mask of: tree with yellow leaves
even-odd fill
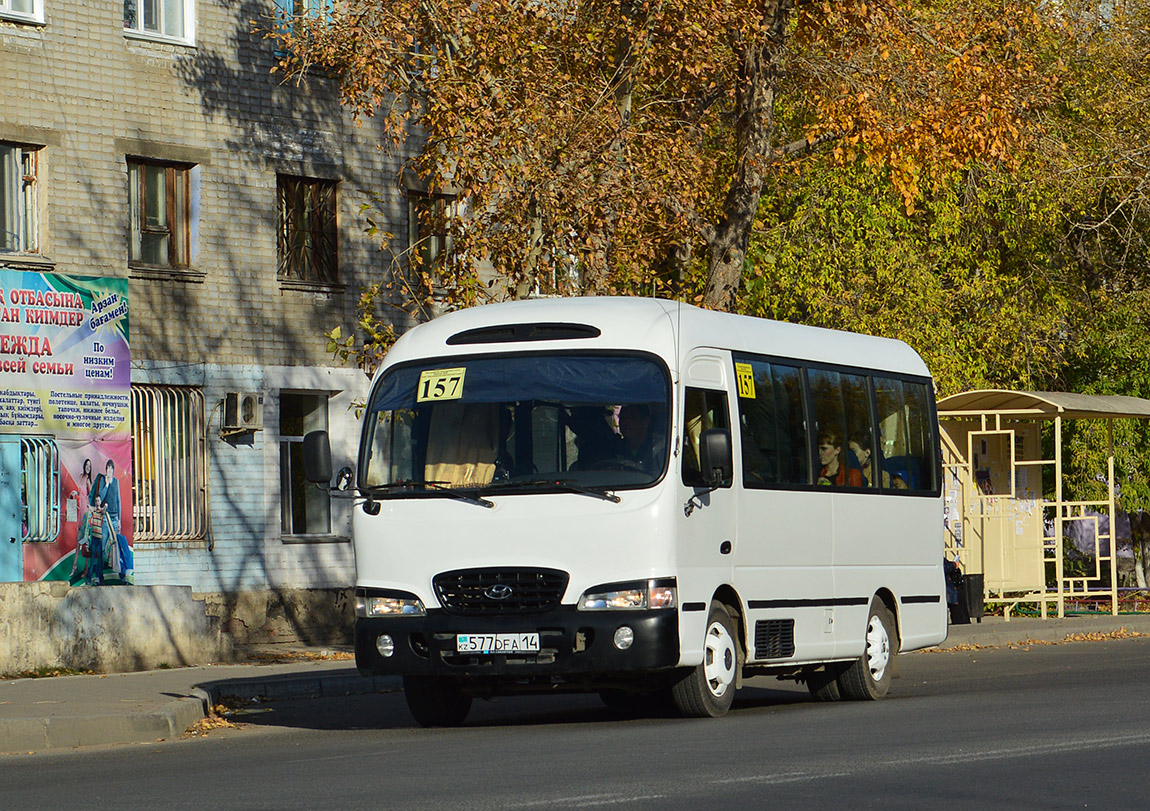
[[[420,269],[413,253],[403,267],[408,298],[420,306],[434,298],[459,307],[490,297],[551,293],[653,293],[694,298],[710,307],[734,310],[764,183],[814,152],[829,149],[843,166],[857,159],[890,168],[889,177],[908,207],[914,207],[924,175],[978,158],[1010,164],[1031,137],[1032,116],[1048,102],[1057,78],[1037,68],[1049,31],[1031,3],[888,0],[831,2],[792,0],[395,0],[349,0],[335,5],[331,19],[303,17],[277,29],[286,56],[280,68],[290,77],[318,69],[339,80],[343,101],[359,114],[382,116],[394,144],[418,142],[412,167],[428,188],[454,197],[454,210],[444,223],[459,261]],[[477,284],[482,267],[494,268],[498,283]],[[775,109],[784,94],[793,107],[784,118]]]

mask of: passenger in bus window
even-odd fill
[[[871,486],[870,480],[874,475],[875,467],[872,462],[872,446],[870,432],[865,430],[853,433],[848,441],[848,448],[858,461],[858,465],[863,472],[863,486]],[[881,469],[882,486],[888,488],[892,486],[889,472]]]
[[[818,484],[857,487],[863,487],[863,480],[862,471],[855,467],[848,467],[843,457],[842,438],[835,431],[824,431],[819,435],[818,454],[821,467]]]

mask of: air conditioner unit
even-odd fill
[[[263,394],[256,392],[229,392],[225,394],[223,424],[223,431],[227,433],[238,433],[261,430],[263,426]]]

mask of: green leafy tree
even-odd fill
[[[827,150],[838,168],[862,161],[885,177],[909,212],[931,178],[978,158],[1009,168],[1032,134],[1027,127],[1055,88],[1054,78],[1039,69],[1049,33],[1031,3],[877,0],[873,2],[561,0],[546,2],[436,0],[349,0],[336,6],[331,21],[300,18],[276,32],[287,54],[280,69],[295,78],[317,69],[339,81],[343,100],[359,114],[381,116],[392,146],[417,141],[411,167],[429,189],[454,196],[459,203],[446,222],[458,262],[422,268],[413,254],[397,268],[398,296],[422,318],[435,306],[463,307],[484,299],[543,293],[654,293],[695,298],[708,307],[735,309],[762,194],[795,164]],[[791,108],[784,118],[777,107],[785,95]]]

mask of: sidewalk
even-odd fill
[[[264,663],[258,660],[247,663],[190,667],[117,674],[15,679],[0,682],[0,754],[23,753],[53,749],[113,744],[156,742],[180,738],[190,726],[207,716],[208,709],[226,698],[282,700],[401,690],[398,677],[360,677],[351,658]],[[319,648],[308,651],[296,648],[285,653],[320,655]]]
[[[324,697],[401,690],[400,678],[359,676],[352,660],[331,658],[273,663],[260,662],[171,669],[121,674],[18,679],[0,682],[0,753],[7,754],[112,744],[143,743],[177,739],[224,698],[279,700]],[[1150,636],[1150,614],[1067,618],[1056,620],[986,618],[980,623],[950,626],[948,639],[939,648],[952,649],[970,645],[1003,646],[1027,641],[1062,642],[1069,636],[1113,633],[1121,629]],[[285,655],[322,655],[318,649],[287,649]],[[255,653],[262,653],[285,646],[266,646]]]

